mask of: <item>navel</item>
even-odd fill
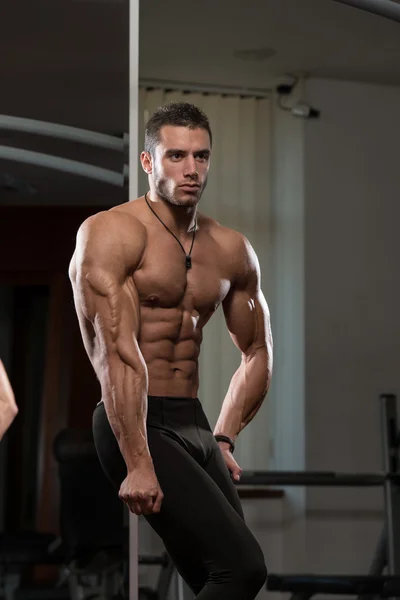
[[[148,305],[153,305],[153,306],[159,303],[159,298],[157,295],[153,294],[151,295],[149,295],[146,299],[146,303],[150,304]]]

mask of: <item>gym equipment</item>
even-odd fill
[[[128,527],[124,523],[125,508],[113,487],[104,474],[98,459],[91,430],[70,430],[61,430],[54,441],[54,453],[59,466],[61,512],[60,513],[61,536],[60,540],[65,558],[64,579],[68,581],[71,600],[82,600],[99,595],[104,600],[114,600],[127,598],[129,547]],[[149,565],[161,567],[156,589],[144,588],[139,589],[141,600],[166,600],[174,576],[174,565],[166,552],[160,556],[139,556],[138,561],[140,565]]]
[[[269,574],[266,586],[269,591],[292,592],[292,600],[307,600],[317,593],[344,595],[356,595],[366,600],[374,597],[400,597],[400,477],[399,454],[400,437],[397,422],[396,396],[389,394],[380,395],[383,456],[384,471],[380,473],[362,474],[344,474],[332,472],[290,472],[280,471],[258,472],[244,472],[241,479],[241,484],[261,485],[373,487],[384,486],[386,522],[374,554],[368,575],[337,575]],[[387,576],[381,575],[386,565],[389,571]]]
[[[288,592],[292,592],[292,598],[306,600],[317,594],[352,595],[364,597],[367,596],[377,596],[381,598],[394,597],[399,596],[400,592],[400,581],[399,577],[350,576],[348,575],[339,576],[295,575],[286,575],[282,576],[271,574],[267,583],[267,589],[273,591]]]
[[[127,152],[129,145],[129,136],[125,132],[121,138],[74,127],[59,124],[7,115],[0,115],[0,130],[9,130],[63,139],[123,153]],[[121,173],[80,162],[60,157],[8,146],[0,146],[0,159],[24,163],[65,172],[75,175],[82,176],[121,187],[125,186],[129,178],[129,166],[125,163]]]
[[[58,466],[60,485],[60,536],[35,532],[21,532],[0,535],[0,598],[7,600],[83,600],[100,596],[104,600],[120,600],[127,598],[129,550],[128,528],[124,522],[124,506],[102,470],[96,453],[91,430],[61,430],[54,440],[53,449]],[[154,588],[140,587],[139,600],[165,600],[175,579],[175,568],[167,552],[158,556],[138,555],[138,565],[150,565],[159,568],[158,580]],[[59,569],[59,578],[55,585],[45,587],[24,581],[24,573],[35,565],[56,565]],[[175,598],[181,598],[179,590]]]
[[[98,167],[90,164],[45,154],[7,146],[0,146],[0,159],[10,160],[14,162],[20,162],[46,168],[54,169],[76,175],[82,176],[118,186],[123,187],[124,183],[124,173],[120,174],[114,171]]]
[[[20,531],[13,533],[1,533],[0,538],[0,598],[7,600],[17,600],[19,594],[24,598],[22,594],[26,592],[27,584],[25,580],[32,567],[38,565],[52,565],[61,566],[64,560],[63,556],[60,552],[51,550],[56,539],[56,535],[49,533],[41,533],[33,531]],[[54,598],[54,600],[62,598],[68,599],[68,590],[61,588],[53,593],[48,593],[48,589],[35,589],[36,594],[43,598]],[[32,586],[28,589],[32,593]]]
[[[36,134],[43,136],[48,136],[100,147],[111,150],[119,151],[123,152],[129,143],[128,138],[130,137],[126,133],[121,137],[117,137],[92,131],[50,122],[43,121],[6,115],[0,115],[0,129]]]
[[[370,12],[389,19],[400,22],[400,6],[396,4],[396,0],[333,0],[365,11]]]
[[[316,486],[353,487],[369,487],[382,486],[386,480],[386,476],[382,473],[362,474],[351,474],[331,472],[327,472],[311,471],[307,472],[277,471],[244,471],[241,477],[240,485],[266,485],[295,486]]]
[[[90,438],[85,431],[63,430],[54,439],[54,454],[58,464],[60,487],[60,519],[61,541],[66,561],[65,576],[69,585],[71,598],[79,598],[83,600],[88,594],[88,587],[92,595],[96,590],[103,598],[110,598],[118,594],[122,585],[122,575],[127,543],[124,521],[123,506],[105,477],[94,451]]]

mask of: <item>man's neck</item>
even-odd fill
[[[146,194],[147,201],[151,208],[163,222],[169,228],[180,235],[184,235],[193,231],[197,218],[197,206],[192,206],[188,207],[175,205],[161,198],[154,192],[151,191]]]

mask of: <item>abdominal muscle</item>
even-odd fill
[[[180,308],[161,308],[141,307],[139,346],[148,369],[149,386],[148,395],[158,396],[197,397],[199,383],[198,370],[198,360],[202,338],[202,331],[200,325],[200,316],[197,311]]]

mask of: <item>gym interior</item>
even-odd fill
[[[0,444],[0,598],[7,600],[118,600],[189,600],[193,598],[158,538],[143,519],[129,515],[100,468],[91,433],[92,412],[102,393],[83,346],[74,309],[68,270],[78,228],[87,217],[144,194],[148,185],[139,163],[147,118],[159,104],[188,99],[208,113],[215,140],[209,183],[200,207],[205,213],[248,236],[260,259],[262,287],[270,308],[275,357],[272,387],[257,417],[238,439],[235,457],[244,470],[238,489],[247,523],[263,549],[269,576],[257,598],[366,597],[400,597],[400,503],[398,410],[400,341],[395,339],[400,328],[399,223],[400,219],[398,149],[400,126],[400,4],[395,0],[255,0],[206,0],[195,6],[181,0],[39,0],[8,3],[0,41],[0,274],[0,355],[12,384],[19,412]],[[211,423],[215,423],[228,384],[240,360],[219,311],[205,332],[200,361],[200,399]]]

